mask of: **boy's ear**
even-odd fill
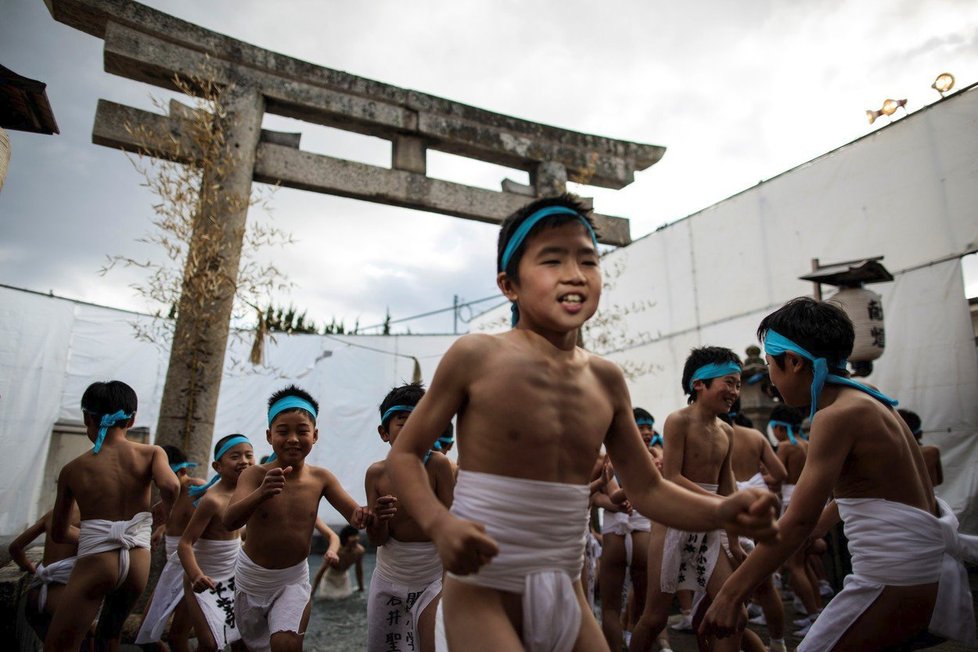
[[[386,430],[382,425],[378,425],[377,428],[378,433],[383,441],[389,443],[389,435]]]
[[[318,432],[319,434],[318,428],[314,428],[313,435],[313,439],[314,443],[318,441]]]
[[[134,412],[132,416],[127,422],[125,427],[127,430],[132,428],[134,425],[136,413]]]
[[[497,275],[497,285],[504,296],[511,301],[516,301],[517,297],[517,286],[509,276],[504,272],[499,272]]]
[[[220,466],[218,461],[214,460],[211,464],[213,470],[219,473],[220,471]]]
[[[271,443],[271,434],[270,429],[266,429],[266,441],[269,443]]]
[[[792,371],[796,373],[804,368],[805,364],[805,360],[796,354],[790,351],[785,353],[786,366]]]

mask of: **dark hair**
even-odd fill
[[[757,330],[758,337],[762,342],[767,331],[772,330],[791,340],[816,357],[824,357],[830,369],[848,377],[848,372],[843,368],[837,366],[839,361],[846,360],[852,351],[854,339],[854,330],[851,320],[841,308],[829,302],[817,301],[809,297],[798,297],[788,302],[783,306],[763,319]],[[784,353],[773,357],[779,368],[784,369]],[[803,359],[804,365],[811,366],[810,361]]]
[[[653,415],[646,410],[640,407],[633,407],[633,418],[637,421],[640,419],[645,419],[654,421]]]
[[[113,414],[120,410],[127,414],[132,415],[137,411],[138,401],[135,391],[127,384],[121,381],[114,380],[105,382],[95,382],[88,386],[81,399],[81,409],[99,421],[103,416]],[[118,420],[109,427],[123,426],[126,420]]]
[[[262,465],[268,462],[268,461],[271,456],[271,454],[267,454],[262,456],[261,457],[259,463],[261,465]]]
[[[291,408],[283,410],[280,414],[291,413],[301,411],[309,415],[315,425],[319,409],[319,404],[309,393],[295,385],[290,385],[275,392],[269,397],[267,405],[269,410],[277,402],[283,398],[290,396],[294,396],[302,399],[311,404],[316,411],[316,414],[311,414],[302,408]]]
[[[342,528],[339,534],[339,538],[341,545],[345,545],[348,540],[351,536],[358,535],[359,531],[354,526],[347,525]]]
[[[681,381],[684,393],[689,394],[688,403],[694,403],[697,397],[697,391],[690,388],[690,380],[697,370],[707,364],[732,362],[738,365],[742,365],[740,358],[729,348],[708,346],[692,349],[685,362]],[[703,379],[704,385],[709,388],[713,379]]]
[[[741,412],[741,401],[739,396],[732,405],[731,408],[731,422],[736,425],[749,428],[754,428],[753,421]]]
[[[392,388],[384,398],[379,407],[379,412],[381,417],[392,407],[400,405],[412,407],[416,406],[426,392],[423,383],[419,382],[414,382]],[[386,428],[388,421],[384,421],[381,425]]]
[[[562,206],[573,210],[590,225],[591,229],[595,229],[590,209],[582,203],[579,197],[569,193],[565,193],[558,196],[546,197],[529,203],[517,210],[503,221],[499,234],[497,246],[497,271],[501,267],[503,254],[508,244],[518,227],[531,215],[538,210],[552,206]],[[578,219],[574,215],[560,214],[545,217],[530,230],[523,242],[513,253],[504,272],[514,283],[519,283],[518,267],[526,248],[526,243],[536,234],[545,228],[553,228]]]
[[[222,439],[218,440],[214,447],[213,452],[215,459],[220,449],[226,442],[235,437],[240,437],[245,436],[238,433],[233,433],[221,438]]]
[[[170,465],[182,464],[188,461],[188,459],[183,451],[178,447],[170,445],[162,445],[161,447],[166,454]]]
[[[915,412],[901,408],[897,410],[899,415],[907,425],[916,438],[921,438],[922,419]]]
[[[805,416],[800,410],[780,403],[773,408],[769,416],[769,421],[782,421],[790,424],[800,429]]]

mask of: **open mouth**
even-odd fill
[[[586,298],[582,294],[576,293],[569,293],[559,297],[558,302],[566,309],[572,312],[576,312],[580,310]]]

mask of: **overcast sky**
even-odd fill
[[[667,147],[664,158],[620,192],[578,187],[601,212],[630,218],[634,239],[879,128],[887,119],[870,126],[864,113],[889,98],[907,98],[911,112],[940,98],[929,86],[940,71],[953,72],[959,89],[978,80],[978,2],[963,0],[676,2],[377,1],[372,2],[155,0],[145,4],[249,43],[330,68],[563,128]],[[133,270],[97,274],[108,253],[143,259],[159,254],[136,240],[149,232],[153,201],[123,153],[90,143],[95,107],[99,97],[153,110],[150,96],[169,97],[161,90],[104,73],[101,40],[53,21],[41,0],[3,0],[0,24],[0,64],[44,83],[62,134],[52,137],[10,131],[13,152],[10,171],[0,196],[0,283],[132,310],[156,310],[129,287],[140,279]],[[319,323],[334,317],[363,326],[379,322],[388,308],[395,319],[452,305],[453,294],[469,301],[493,295],[496,227],[443,216],[280,188],[272,199],[274,224],[295,236],[296,244],[273,255],[296,287],[278,303],[294,302]],[[303,132],[303,149],[389,167],[390,143],[268,115],[266,128]],[[506,177],[525,182],[527,174],[430,152],[429,175],[493,189]],[[406,324],[415,332],[452,332],[451,313]]]

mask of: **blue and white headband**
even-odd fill
[[[290,395],[282,398],[277,401],[269,408],[268,415],[268,423],[271,424],[277,415],[286,410],[298,408],[307,411],[315,421],[318,415],[316,408],[308,401],[298,396]]]
[[[416,406],[400,405],[394,405],[386,410],[383,414],[381,420],[381,425],[385,427],[392,416],[397,413],[412,413]]]
[[[650,427],[654,425],[654,418],[640,418],[635,421],[637,426],[650,426]]]
[[[232,448],[243,443],[251,444],[250,440],[246,437],[242,435],[235,435],[228,439],[218,450],[213,461],[217,461]],[[220,474],[216,474],[207,484],[203,485],[193,486],[188,489],[188,494],[195,499],[193,504],[196,506],[203,494],[221,479]]]
[[[454,442],[454,436],[441,436],[434,442],[433,449],[439,451],[443,449],[444,447],[452,445]]]
[[[650,441],[648,446],[650,448],[658,444],[659,445],[664,447],[664,441],[660,433],[654,433]]]
[[[769,330],[765,332],[763,345],[766,354],[774,357],[789,352],[794,353],[812,362],[813,366],[813,379],[811,387],[811,405],[809,419],[813,421],[817,408],[818,399],[826,383],[848,386],[868,394],[886,405],[897,406],[899,402],[874,389],[845,377],[829,373],[828,363],[824,357],[816,357],[796,343],[773,330]],[[835,362],[835,368],[844,369],[846,364],[845,360]]]
[[[93,454],[98,454],[100,451],[109,428],[117,425],[120,421],[125,422],[132,418],[133,414],[126,414],[123,410],[119,410],[112,414],[102,415],[97,437],[94,443]],[[94,415],[97,413],[82,409],[86,412]]]
[[[785,427],[789,440],[793,445],[797,445],[797,440],[795,436],[795,425],[781,420],[769,420],[769,425],[772,429],[777,426]]]
[[[596,234],[588,221],[578,212],[568,207],[559,205],[541,208],[534,212],[517,227],[506,246],[501,257],[498,272],[505,272],[515,252],[520,248],[531,231],[544,218],[555,215],[567,215],[576,217],[585,227],[590,236],[596,252],[598,245]],[[514,301],[511,308],[512,316],[511,324],[515,326],[518,321],[519,315],[518,305]]]
[[[698,368],[693,374],[689,381],[688,388],[692,394],[694,382],[698,380],[707,380],[733,374],[741,375],[742,369],[740,365],[732,361],[720,363],[709,363]]]
[[[187,461],[183,462],[174,464],[170,464],[170,467],[173,472],[176,473],[183,469],[188,469],[197,467],[199,465],[196,463]]]

